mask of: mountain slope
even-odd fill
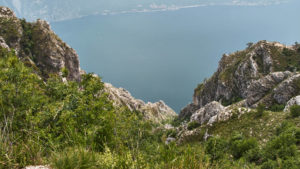
[[[299,83],[300,75],[298,71],[300,70],[299,63],[300,60],[299,45],[289,47],[275,42],[260,41],[245,50],[236,52],[229,55],[224,55],[219,63],[218,69],[213,76],[197,87],[194,92],[193,103],[189,105],[181,111],[179,117],[188,119],[192,114],[200,108],[213,101],[217,101],[226,106],[239,101],[244,100],[243,106],[254,107],[261,103],[265,104],[269,109],[273,104],[285,105],[291,98],[300,94]]]

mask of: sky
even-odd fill
[[[44,19],[50,21],[59,21],[72,19],[86,16],[95,15],[111,15],[129,13],[147,12],[168,11],[190,8],[206,6],[226,5],[233,6],[263,6],[268,5],[285,3],[291,0],[0,0],[0,5],[4,5],[14,9],[19,17],[23,17],[31,21],[39,18]]]

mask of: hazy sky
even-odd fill
[[[250,6],[258,6],[276,4],[285,3],[291,0],[0,0],[0,5],[8,6],[14,9],[19,17],[23,17],[29,20],[34,20],[38,18],[45,19],[49,21],[58,21],[77,18],[89,15],[94,15],[99,14],[103,15],[129,13],[140,12],[166,11],[169,10],[176,10],[184,8],[188,8],[204,6],[227,5]]]

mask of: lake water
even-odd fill
[[[133,96],[140,99],[153,102],[163,100],[177,112],[192,100],[193,90],[204,78],[210,77],[215,70],[223,53],[229,53],[246,48],[247,42],[256,42],[260,40],[277,41],[288,45],[300,40],[300,2],[296,0],[289,3],[278,5],[245,7],[247,6],[213,6],[183,9],[175,11],[110,15],[99,15],[66,21],[50,23],[52,27],[58,35],[78,52],[82,68],[88,72],[93,72],[99,74],[105,82],[111,83],[117,87],[122,87],[130,91]]]

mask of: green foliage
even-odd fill
[[[20,20],[23,31],[22,37],[20,43],[23,50],[25,54],[25,55],[29,56],[34,60],[35,60],[34,51],[33,53],[34,45],[33,36],[32,31],[33,27],[31,23],[26,22],[26,20],[24,19],[22,19]]]
[[[69,70],[67,68],[63,68],[61,71],[62,73],[62,77],[63,77],[67,78],[69,74]]]
[[[192,130],[200,126],[201,125],[197,122],[195,121],[191,121],[193,122],[188,123],[187,129],[190,130]]]
[[[265,149],[265,157],[272,160],[276,160],[276,158],[280,158],[285,160],[291,157],[294,157],[298,155],[297,150],[296,144],[296,140],[295,135],[294,135],[290,133],[283,133],[273,139],[269,142],[268,143]]]
[[[2,36],[5,40],[7,44],[11,44],[16,43],[21,36],[21,35],[18,29],[19,27],[16,20],[12,18],[1,17],[0,20],[0,36]]]
[[[95,169],[99,167],[95,152],[90,152],[84,149],[67,149],[62,152],[54,154],[52,158],[52,167],[58,169],[73,169],[77,168],[84,169]]]
[[[256,117],[259,118],[263,116],[266,108],[264,104],[259,104],[256,109]]]
[[[264,162],[262,165],[261,169],[277,169],[278,167],[278,166],[277,162],[272,160],[267,160],[269,161]]]
[[[280,112],[284,110],[285,106],[286,105],[280,104],[274,104],[268,109],[271,111],[276,112]]]
[[[227,141],[219,137],[211,137],[207,142],[205,146],[205,152],[210,155],[212,161],[221,159],[222,158],[223,158],[227,151],[229,147]]]
[[[228,106],[235,103],[239,102],[243,100],[241,97],[237,96],[233,97],[230,99],[229,100],[225,99],[222,100],[222,105],[224,106]]]
[[[132,112],[123,107],[115,108],[109,100],[104,90],[104,86],[100,78],[96,77],[91,74],[83,75],[81,82],[64,81],[57,75],[53,75],[44,81],[37,76],[32,69],[27,67],[15,56],[14,51],[10,52],[5,49],[0,49],[0,58],[0,168],[22,168],[29,165],[49,164],[54,168],[111,168],[115,169],[130,168],[145,169],[150,168],[167,169],[172,168],[176,169],[195,168],[244,168],[266,167],[297,168],[299,164],[299,153],[297,147],[300,140],[300,129],[292,123],[284,123],[277,128],[266,133],[275,133],[271,140],[260,146],[254,137],[260,138],[256,131],[266,128],[265,122],[273,126],[269,117],[269,113],[259,119],[252,113],[213,126],[208,130],[216,132],[221,125],[221,134],[230,133],[228,137],[211,137],[207,142],[178,145],[174,143],[164,146],[164,139],[168,136],[176,136],[176,130],[162,131],[155,129],[157,125],[144,120],[140,112]],[[235,129],[250,131],[249,126],[253,129],[254,134],[232,134]],[[276,113],[277,119],[273,119],[274,123],[278,123],[278,119],[297,120],[298,118],[285,119],[280,113]],[[190,130],[200,126],[192,121],[189,125]],[[258,125],[262,128],[254,128]],[[200,128],[203,132],[207,130]]]
[[[295,71],[293,70],[299,71],[300,69],[299,63],[300,59],[300,53],[296,51],[298,50],[293,50],[288,48],[284,48],[282,51],[280,48],[274,46],[270,46],[270,49],[273,60],[274,66],[275,71],[284,71],[288,70],[291,71]]]
[[[244,155],[250,150],[252,149],[256,149],[257,151],[258,145],[258,144],[255,138],[253,138],[245,139],[241,134],[237,134],[236,132],[232,138],[229,143],[230,143],[230,147],[232,154],[235,159],[239,159],[240,158]],[[250,157],[250,153],[249,154],[248,153],[249,157],[252,160],[253,157]],[[254,152],[250,152],[253,153],[256,151],[252,151]],[[251,154],[252,156],[254,155],[252,154]]]
[[[300,106],[298,105],[294,105],[290,107],[290,112],[293,118],[294,117],[299,117],[300,115]]]

